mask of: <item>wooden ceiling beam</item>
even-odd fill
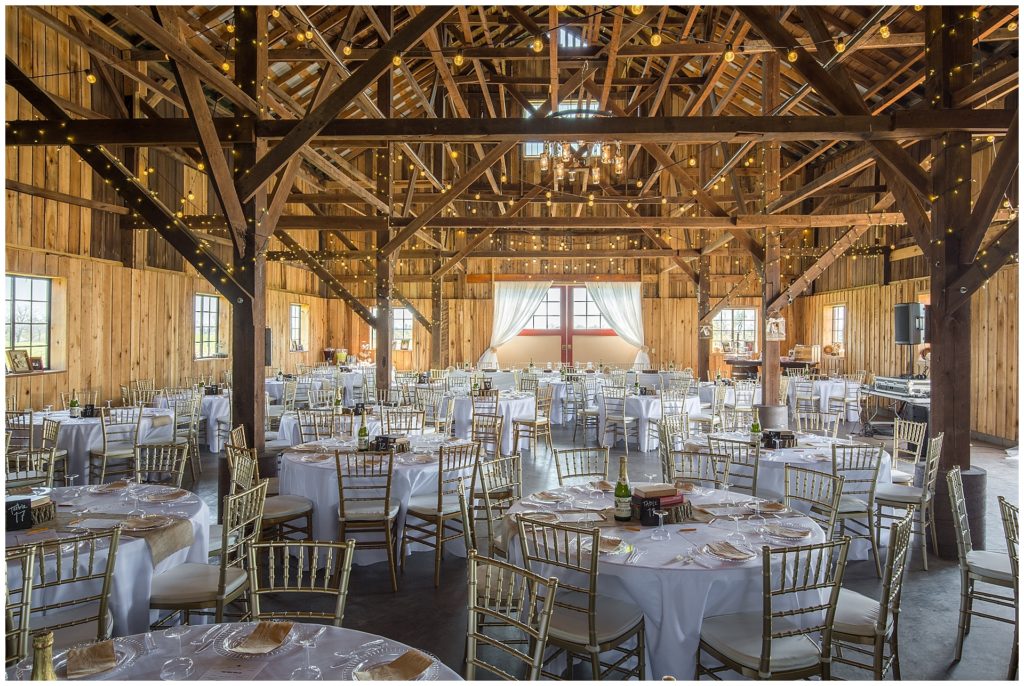
[[[1011,184],[1017,176],[1019,157],[1019,143],[1018,116],[1019,110],[1015,109],[1013,122],[1005,137],[976,199],[967,226],[962,229],[960,264],[967,265],[975,261],[976,256],[993,218]]]
[[[774,300],[764,309],[769,312],[779,310],[784,306],[792,303],[794,299],[806,290],[818,277],[853,245],[870,227],[866,225],[851,227],[823,254],[796,279]]]
[[[972,295],[1005,264],[1019,252],[1019,232],[1018,221],[1015,217],[1005,229],[985,250],[947,289],[948,311],[954,311],[969,301]]]

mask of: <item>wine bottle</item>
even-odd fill
[[[756,444],[760,439],[761,428],[760,426],[758,417],[755,415],[751,426],[750,433],[750,440],[752,444]]]
[[[54,634],[50,631],[33,634],[33,660],[30,680],[37,681],[56,681],[56,675],[53,666],[53,652]]]
[[[619,469],[619,476],[614,489],[614,499],[615,503],[614,516],[614,520],[626,522],[631,520],[631,515],[632,493],[629,485],[626,460],[625,456],[620,456]]]
[[[361,424],[358,433],[358,451],[365,451],[369,450],[369,432],[366,426],[366,416],[365,411],[361,415]]]

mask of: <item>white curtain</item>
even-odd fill
[[[479,368],[498,368],[497,348],[511,340],[525,328],[543,300],[553,282],[497,282],[494,287],[494,306],[492,335],[489,348],[483,353],[478,362]]]
[[[639,348],[633,365],[640,369],[650,368],[650,359],[645,345],[641,299],[641,286],[640,282],[616,283],[587,282],[586,286],[589,294],[606,320],[615,332],[626,342]]]

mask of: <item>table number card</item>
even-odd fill
[[[201,676],[199,680],[226,681],[251,681],[269,664],[264,661],[238,660],[237,661],[224,661],[208,670]]]
[[[31,508],[31,498],[8,498],[5,502],[5,511],[6,529],[9,531],[28,529],[32,527]]]

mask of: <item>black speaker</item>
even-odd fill
[[[918,345],[928,341],[927,321],[928,307],[921,303],[899,303],[894,306],[894,323],[895,343],[899,345]]]
[[[272,366],[272,330],[268,326],[265,330],[265,366]]]

